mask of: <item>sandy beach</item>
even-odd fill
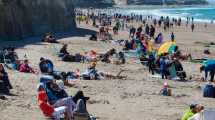
[[[71,88],[66,87],[66,91],[72,96],[76,91],[80,90],[84,91],[85,95],[91,98],[87,105],[89,113],[97,117],[98,120],[175,120],[180,119],[188,105],[192,103],[198,103],[210,108],[215,108],[215,104],[214,99],[207,98],[203,98],[200,86],[206,83],[200,81],[201,75],[199,71],[200,64],[183,61],[184,68],[187,73],[188,77],[193,79],[186,81],[188,82],[169,81],[169,85],[171,86],[173,92],[173,96],[169,97],[162,96],[158,94],[162,87],[163,81],[162,79],[152,78],[146,67],[138,63],[133,62],[134,61],[129,59],[125,65],[120,65],[108,64],[99,62],[97,68],[100,71],[107,72],[115,75],[121,69],[127,70],[121,74],[129,77],[125,80],[104,80],[96,81],[92,80],[88,81],[80,80],[74,81],[75,86]],[[89,41],[89,36],[86,32],[86,36],[69,36],[58,40],[61,44],[55,44],[43,43],[37,38],[27,39],[22,41],[12,42],[1,42],[0,47],[11,45],[17,46],[16,51],[21,59],[24,59],[25,54],[30,61],[30,65],[39,70],[38,64],[40,57],[44,57],[53,61],[56,69],[61,71],[71,71],[76,69],[80,69],[82,73],[87,68],[88,64],[86,63],[75,63],[61,62],[55,52],[61,48],[63,43],[68,44],[69,51],[74,54],[78,52],[82,53],[93,49],[100,53],[103,53],[111,48],[115,48],[119,51],[123,47],[109,43]],[[14,88],[11,92],[15,95],[13,96],[6,96],[8,100],[0,100],[0,120],[45,120],[45,118],[38,107],[36,97],[37,94],[36,87],[39,81],[40,75],[21,73],[7,69],[12,84]],[[202,58],[206,57],[211,58],[215,58],[215,45],[207,48],[203,45],[206,43],[215,42],[215,25],[209,25],[206,29],[203,23],[198,23],[195,31],[191,32],[190,27],[186,28],[185,26],[171,30],[169,32],[165,32],[160,29],[157,30],[156,34],[163,32],[165,40],[169,40],[171,31],[174,31],[177,44],[181,50],[192,54],[193,58]],[[113,38],[117,40],[122,39],[129,39],[128,31],[120,31],[118,35],[114,35]],[[78,27],[94,31],[98,31],[98,29],[86,24],[82,23],[78,25]],[[210,55],[206,55],[203,53],[204,49],[210,49],[211,53]]]

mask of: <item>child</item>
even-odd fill
[[[164,82],[164,85],[160,92],[160,94],[162,94],[164,96],[171,96],[172,95],[171,91],[172,90],[167,87],[169,87],[167,82]]]

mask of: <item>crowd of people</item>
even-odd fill
[[[129,52],[139,60],[141,64],[147,63],[148,70],[152,75],[159,74],[162,79],[176,79],[177,77],[181,80],[186,80],[187,76],[182,64],[181,61],[185,60],[192,59],[191,54],[182,54],[178,46],[176,44],[176,37],[174,32],[170,32],[170,39],[169,43],[174,45],[174,49],[160,53],[158,53],[159,46],[165,43],[164,37],[162,32],[156,35],[158,27],[162,27],[164,31],[170,31],[175,26],[181,26],[182,22],[181,17],[177,19],[163,16],[158,19],[151,17],[153,16],[131,15],[114,14],[112,16],[105,13],[93,14],[85,14],[78,10],[76,14],[78,23],[85,22],[89,24],[92,20],[93,26],[98,27],[99,31],[97,35],[92,35],[90,39],[95,40],[100,39],[105,41],[109,41],[111,37],[110,28],[112,28],[114,36],[118,34],[120,30],[128,30],[130,40],[123,40],[123,46],[122,50],[118,51],[116,49],[112,48],[103,53],[99,53],[94,50],[88,51],[83,54],[77,53],[74,55],[69,52],[67,44],[63,44],[62,48],[59,50],[58,57],[65,62],[88,62],[90,64],[82,74],[79,69],[72,71],[60,71],[56,70],[52,61],[46,58],[40,57],[39,65],[41,76],[40,81],[38,85],[37,94],[38,105],[45,116],[59,120],[63,118],[66,120],[72,120],[79,115],[84,115],[87,120],[91,118],[87,110],[87,101],[91,98],[85,97],[83,91],[78,91],[75,95],[71,96],[65,91],[64,86],[72,87],[73,85],[69,82],[74,79],[93,80],[118,79],[126,79],[127,77],[120,74],[125,70],[121,70],[115,75],[109,74],[105,72],[99,72],[96,68],[98,62],[102,62],[108,64],[112,63],[117,65],[126,64],[129,59]],[[0,61],[9,68],[21,72],[39,74],[39,71],[29,66],[29,62],[26,56],[24,60],[20,60],[14,48],[11,47],[3,49],[0,55]],[[11,84],[7,73],[4,68],[3,64],[0,64],[0,92],[3,93],[9,94],[11,89],[13,88]],[[189,109],[185,113],[181,120],[199,120],[204,107],[197,105],[191,105]],[[215,65],[215,61],[208,60],[200,69],[201,72],[205,70],[205,81],[208,77],[208,73],[210,73],[210,82],[214,83]],[[168,96],[172,96],[172,89],[170,89],[167,82],[164,82],[164,85],[160,92],[161,95]],[[57,43],[58,42],[51,33],[47,33],[42,42]],[[212,93],[207,89],[204,96],[207,97],[211,97],[215,98],[215,87]],[[135,26],[129,26],[129,23],[134,22],[141,22],[140,26],[136,28]],[[191,29],[194,33],[195,26],[193,18],[191,21]],[[187,18],[186,26],[191,20]],[[149,21],[152,21],[151,25]]]

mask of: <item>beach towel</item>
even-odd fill
[[[161,79],[162,78],[160,74],[155,74],[150,76],[153,78],[156,78]]]

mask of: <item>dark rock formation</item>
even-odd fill
[[[68,32],[75,28],[76,27],[75,20],[75,16],[73,7],[72,0],[0,0],[0,40],[12,40],[23,39],[21,38],[32,36],[39,35],[43,34],[47,32]]]

